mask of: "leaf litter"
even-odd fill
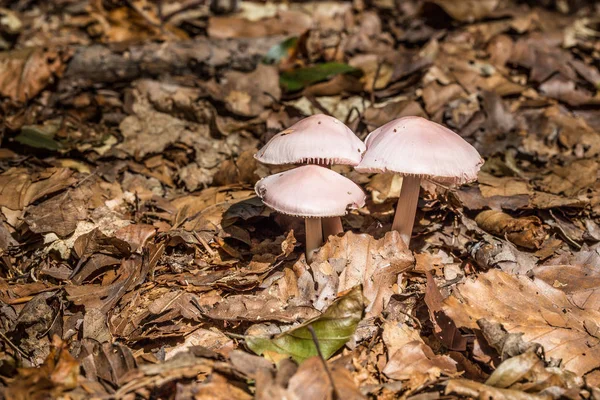
[[[597,180],[600,139],[597,4],[591,1],[478,1],[270,2],[96,1],[0,2],[0,394],[4,398],[207,398],[244,399],[427,398],[456,397],[512,399],[600,398],[600,256],[600,187]],[[344,122],[362,139],[374,128],[400,116],[419,115],[451,127],[486,158],[477,182],[454,190],[423,181],[410,250],[390,228],[402,179],[392,174],[359,174],[343,165],[333,167],[368,191],[367,205],[343,218],[346,233],[330,237],[309,264],[302,253],[305,234],[302,222],[270,211],[253,194],[255,181],[282,168],[259,165],[252,155],[275,134],[312,113],[329,113]]]

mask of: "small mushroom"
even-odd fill
[[[321,219],[346,215],[349,210],[360,208],[365,205],[365,195],[361,188],[350,180],[327,168],[315,165],[307,165],[263,178],[255,186],[255,191],[265,205],[283,214],[305,218],[306,238],[306,257],[308,262],[312,262],[313,252],[323,244],[322,224]]]
[[[409,245],[417,207],[421,179],[428,179],[436,183],[452,186],[464,184],[475,180],[483,161],[476,149],[448,128],[420,117],[411,116],[394,120],[371,132],[365,140],[367,149],[361,162],[355,169],[360,172],[396,172],[404,177],[394,219],[392,229],[398,231],[405,243]]]
[[[285,130],[277,134],[263,147],[259,150],[255,157],[260,163],[277,165],[286,164],[315,164],[323,166],[329,166],[335,164],[349,165],[354,166],[358,165],[366,148],[364,143],[344,124],[336,118],[322,114],[317,114],[301,120]],[[342,223],[339,217],[323,218],[323,232],[326,237],[343,232]]]

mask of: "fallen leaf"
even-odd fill
[[[427,284],[426,286],[424,300],[429,310],[430,319],[434,326],[434,333],[438,339],[447,346],[449,350],[462,351],[466,350],[467,339],[462,335],[454,323],[445,313],[442,308],[443,299],[441,293],[438,288],[433,277],[429,271],[426,271]]]
[[[477,329],[476,321],[483,318],[489,321],[502,324],[509,333],[523,333],[523,340],[538,343],[544,347],[546,356],[562,360],[562,366],[580,376],[600,366],[600,339],[590,334],[590,326],[600,327],[600,313],[594,309],[581,309],[571,304],[564,292],[549,285],[540,279],[532,280],[523,275],[513,276],[497,270],[491,270],[457,287],[455,293],[445,300],[444,309],[458,326]],[[563,346],[568,342],[570,346]]]
[[[4,206],[12,210],[21,210],[28,205],[45,196],[59,191],[65,189],[77,181],[72,177],[73,171],[65,168],[58,169],[52,168],[33,175],[22,169],[12,168],[0,175],[0,206]]]
[[[596,176],[598,172],[598,164],[596,160],[588,159],[582,160],[575,160],[567,166],[555,166],[551,167],[551,173],[545,176],[542,180],[537,183],[543,191],[559,195],[563,193],[568,196],[574,196],[584,189],[593,185],[596,181]]]
[[[436,4],[443,8],[451,17],[459,21],[468,22],[472,22],[476,20],[482,19],[490,15],[495,10],[499,3],[499,0],[465,0],[458,2],[451,0],[431,0]]]
[[[287,391],[294,398],[308,398],[316,400],[333,400],[334,398],[352,400],[361,400],[366,398],[357,387],[350,372],[345,368],[333,365],[326,367],[330,369],[329,375],[326,371],[322,360],[318,357],[311,357],[302,362],[296,373],[290,378]],[[332,379],[334,387],[333,389],[329,377],[330,375]]]
[[[259,64],[254,71],[247,73],[232,71],[226,72],[220,82],[208,86],[212,97],[224,102],[226,108],[236,114],[248,117],[258,115],[279,100],[281,96],[281,91],[278,82],[278,71],[276,67]]]
[[[68,54],[60,50],[54,49],[45,50],[41,48],[34,48],[32,47],[0,53],[0,88],[0,93],[2,96],[9,97],[14,101],[25,102],[35,97],[52,81],[55,76],[60,76],[65,68],[65,61],[69,58]]]
[[[377,315],[385,308],[391,296],[395,293],[394,286],[398,281],[399,274],[410,269],[414,264],[414,259],[397,232],[392,231],[385,234],[382,239],[377,240],[366,234],[355,234],[349,231],[343,236],[331,237],[326,244],[316,252],[309,269],[312,273],[311,284],[312,288],[306,289],[310,295],[317,309],[322,309],[335,295],[350,289],[357,285],[362,285],[363,293],[368,302],[366,309],[367,315]]]
[[[246,336],[245,341],[247,346],[254,352],[274,361],[282,357],[289,356],[299,363],[318,354],[315,342],[309,329],[310,326],[314,331],[319,348],[324,358],[327,359],[343,346],[353,335],[358,323],[362,317],[364,307],[361,287],[357,286],[335,301],[323,314],[316,318],[308,321],[299,326],[284,332],[271,339],[257,336]]]
[[[312,19],[310,15],[299,11],[290,10],[288,11],[282,11],[272,17],[262,18],[257,21],[247,19],[233,16],[212,17],[209,19],[208,30],[208,35],[215,38],[260,37],[279,35],[299,35],[311,27]]]
[[[79,364],[70,354],[65,343],[55,336],[52,343],[53,345],[52,350],[42,365],[38,368],[24,368],[19,370],[18,378],[8,385],[4,394],[8,398],[16,400],[23,400],[39,398],[41,392],[53,397],[61,397],[63,393],[76,387],[78,383],[79,369]]]
[[[478,214],[475,220],[478,226],[482,229],[490,233],[500,237],[505,237],[514,244],[530,249],[539,249],[546,235],[541,222],[538,217],[532,216],[528,217],[514,218],[500,211],[491,210],[487,210]]]
[[[412,380],[411,387],[416,387],[439,378],[442,374],[449,375],[453,375],[457,373],[456,364],[450,357],[446,356],[435,355],[430,347],[420,341],[413,341],[407,343],[394,353],[386,365],[382,372],[388,377],[392,379],[403,380]]]
[[[573,304],[583,309],[600,309],[600,274],[595,264],[577,264],[575,265],[543,265],[536,268],[532,271],[535,277],[560,290],[567,294],[569,301]]]

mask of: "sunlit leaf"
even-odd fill
[[[254,336],[246,337],[246,344],[253,352],[275,361],[277,355],[289,356],[299,363],[310,357],[318,355],[317,349],[309,328],[310,325],[315,333],[319,346],[324,358],[329,358],[349,340],[354,333],[358,323],[362,318],[364,307],[361,286],[356,286],[346,294],[338,299],[320,316],[303,324],[298,327],[285,332],[273,338]]]

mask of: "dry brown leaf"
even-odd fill
[[[581,309],[571,304],[566,294],[539,279],[532,280],[523,275],[513,276],[497,270],[491,270],[457,287],[455,293],[445,300],[445,310],[458,326],[477,329],[476,321],[483,318],[489,321],[502,324],[509,333],[522,333],[525,341],[539,343],[544,347],[546,356],[562,360],[562,365],[569,370],[582,375],[600,366],[600,336],[597,332],[600,327],[600,312],[595,309]]]
[[[64,392],[76,387],[78,383],[79,369],[79,364],[71,355],[67,349],[67,345],[55,335],[53,342],[53,346],[50,353],[42,365],[38,368],[24,368],[19,370],[19,376],[6,389],[4,394],[7,399],[24,400],[40,398],[38,394],[43,393],[49,396],[57,398],[61,396]]]
[[[505,237],[514,244],[530,249],[538,249],[541,245],[546,235],[541,222],[538,217],[532,216],[528,217],[514,218],[500,211],[492,210],[487,210],[478,214],[475,220],[478,226],[482,229],[492,234],[503,238]]]
[[[445,355],[435,355],[429,346],[424,343],[417,330],[405,324],[392,321],[386,321],[383,326],[382,338],[385,344],[388,357],[388,361],[382,371],[387,376],[392,379],[405,380],[409,380],[409,386],[413,388],[417,387],[428,381],[436,379],[443,373],[449,375],[451,375],[457,372],[456,363],[449,357]]]
[[[73,233],[80,221],[84,221],[88,216],[88,208],[95,208],[92,199],[94,194],[90,188],[85,185],[74,190],[70,190],[53,197],[38,205],[33,207],[29,207],[26,211],[24,220],[30,230],[35,233],[47,233],[51,232],[60,237],[64,237]]]
[[[264,294],[258,295],[231,295],[208,310],[204,311],[205,315],[213,319],[229,321],[235,320],[240,321],[251,321],[255,322],[266,321],[294,322],[303,321],[319,316],[319,312],[313,308],[308,306],[298,306],[290,305],[277,298]]]
[[[389,360],[382,372],[388,377],[392,379],[403,380],[411,380],[410,387],[415,388],[439,378],[442,374],[449,375],[456,374],[456,362],[447,356],[435,355],[429,346],[421,341],[412,341],[407,343],[394,353]]]
[[[226,16],[220,17],[211,17],[209,20],[208,31],[208,35],[215,38],[220,38],[261,37],[277,35],[299,35],[311,27],[312,21],[310,14],[298,11],[289,10],[291,11],[281,11],[275,16],[254,21],[243,18]]]
[[[60,76],[65,68],[65,62],[69,57],[59,50],[46,50],[39,48],[25,48],[23,49],[0,53],[0,95],[9,97],[14,101],[25,102],[33,98],[38,94],[52,81],[55,76]]]
[[[495,10],[499,3],[499,0],[464,0],[460,1],[448,0],[431,0],[436,4],[443,8],[450,16],[459,21],[470,22],[487,17]]]
[[[361,400],[365,398],[356,386],[352,376],[348,370],[344,368],[330,364],[328,367],[335,386],[335,397],[331,385],[322,360],[318,357],[312,357],[303,362],[294,376],[290,379],[288,387],[288,392],[297,399],[308,398],[317,400],[331,400],[335,398],[353,400]]]
[[[496,388],[474,381],[463,379],[455,379],[448,382],[445,391],[446,394],[454,394],[468,398],[482,398],[500,400],[545,400],[547,397],[516,390]]]
[[[13,168],[0,175],[0,205],[8,208],[12,210],[21,210],[28,205],[45,196],[59,191],[65,189],[77,181],[72,177],[73,171],[65,168],[57,169],[51,168],[36,174],[32,174],[24,169]]]
[[[508,197],[522,195],[528,195],[531,191],[526,181],[518,178],[510,177],[497,177],[481,171],[478,175],[478,181],[480,184],[479,188],[483,197],[503,196]]]
[[[578,307],[590,309],[600,309],[600,273],[596,265],[586,264],[581,264],[577,265],[545,265],[537,267],[533,271],[534,276],[544,281],[548,284],[562,291],[567,294],[569,301]]]
[[[592,159],[584,159],[582,160],[575,160],[568,165],[551,167],[552,172],[537,183],[543,191],[559,195],[564,194],[568,196],[572,196],[576,195],[581,191],[593,185],[597,181],[598,168],[598,164],[596,160]]]
[[[442,308],[443,299],[440,291],[436,284],[434,279],[430,271],[425,271],[427,282],[424,299],[429,311],[430,319],[434,327],[434,333],[439,340],[446,345],[448,349],[456,351],[466,351],[467,339],[460,333],[455,324],[445,313]]]
[[[277,67],[259,64],[254,71],[247,73],[235,71],[227,71],[218,83],[214,82],[210,83],[207,87],[212,97],[223,102],[228,110],[236,114],[247,117],[256,116],[276,102],[281,98],[281,90],[279,84],[279,73]]]
[[[81,350],[77,357],[85,373],[86,377],[92,381],[96,381],[100,379],[118,386],[123,383],[126,373],[136,368],[136,362],[130,349],[122,344],[116,343],[100,343],[94,340],[84,338],[81,342]]]
[[[535,255],[525,252],[519,250],[509,242],[504,240],[500,240],[493,238],[487,238],[477,243],[472,247],[470,252],[477,265],[485,269],[498,268],[505,272],[513,274],[527,274],[537,265],[538,259]]]
[[[363,294],[368,300],[366,311],[367,315],[378,315],[386,306],[390,298],[395,292],[399,274],[411,268],[414,264],[414,258],[396,231],[390,231],[381,239],[377,240],[366,234],[357,234],[349,232],[342,236],[330,237],[328,241],[315,255],[310,267],[317,291],[314,286],[306,289],[312,298],[317,309],[322,309],[335,299],[338,294],[361,284],[363,288]]]

